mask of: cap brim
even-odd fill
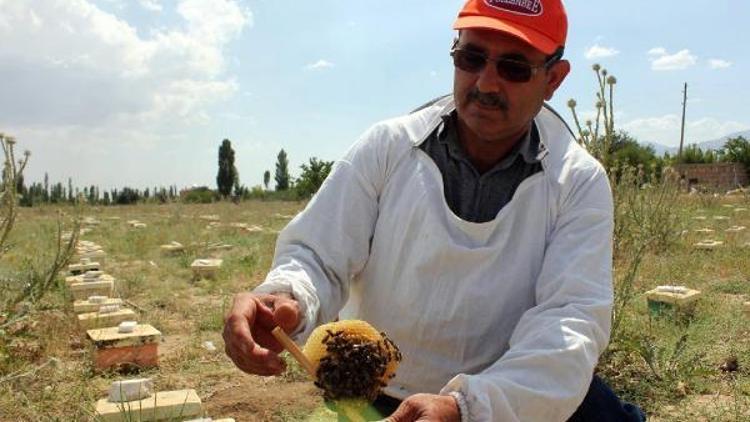
[[[533,29],[520,25],[514,24],[511,22],[505,22],[492,18],[484,16],[463,16],[456,19],[454,23],[453,28],[457,30],[464,29],[485,29],[494,30],[506,33],[523,41],[545,54],[549,55],[555,52],[559,46],[551,39],[545,35]]]

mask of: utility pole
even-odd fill
[[[684,83],[683,100],[682,106],[683,106],[682,110],[682,114],[681,133],[680,142],[678,154],[678,162],[681,162],[684,142],[685,126],[686,105],[687,103],[687,87],[688,87],[687,83]]]

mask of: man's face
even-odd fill
[[[494,62],[488,61],[485,67],[476,73],[472,73],[456,68],[454,75],[454,95],[459,122],[468,136],[482,142],[513,142],[527,130],[532,119],[539,111],[545,99],[550,99],[569,71],[569,63],[565,61],[558,62],[549,69],[541,68],[536,71],[528,82],[511,82],[502,78],[498,73]],[[547,58],[545,54],[516,38],[498,31],[470,29],[461,32],[457,48],[481,52],[492,60],[502,57],[518,61],[523,61],[535,66],[543,64]]]

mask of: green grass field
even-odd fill
[[[181,204],[83,208],[83,215],[101,222],[80,238],[101,244],[108,255],[103,269],[116,278],[116,292],[139,312],[139,321],[149,323],[161,330],[160,367],[131,375],[93,372],[91,347],[77,327],[70,297],[61,281],[24,320],[6,327],[0,339],[0,420],[91,420],[95,401],[106,396],[111,381],[125,377],[152,376],[157,390],[195,389],[202,400],[205,414],[213,418],[233,417],[238,421],[335,420],[323,407],[321,396],[293,362],[284,377],[264,378],[242,374],[224,354],[221,336],[223,316],[234,293],[257,286],[270,266],[277,234],[304,203],[251,201],[238,204],[185,205]],[[624,397],[641,405],[654,420],[685,421],[750,420],[750,315],[743,313],[743,303],[750,300],[750,246],[750,233],[727,234],[724,230],[732,225],[750,226],[750,211],[735,211],[738,207],[750,208],[747,197],[721,198],[713,200],[683,197],[674,211],[686,233],[667,248],[648,251],[636,280],[633,300],[623,309],[620,332],[601,362],[599,372]],[[56,207],[22,208],[10,240],[11,249],[2,259],[3,271],[10,274],[32,265],[42,268],[54,252]],[[703,292],[692,312],[668,312],[658,318],[650,315],[643,292],[664,284],[685,285]],[[193,280],[189,265],[195,258],[220,257],[225,261],[216,280]],[[704,226],[717,230],[712,237],[726,243],[714,251],[696,251],[691,244],[706,237],[693,231]],[[159,246],[174,241],[197,245],[176,256],[162,256]],[[234,222],[263,226],[264,232],[248,233],[228,226]],[[232,250],[208,253],[202,245],[213,242],[233,244]],[[222,227],[209,228],[199,215],[218,214]],[[134,230],[126,222],[137,218],[148,226]],[[209,351],[203,343],[212,342],[217,350]],[[720,215],[730,216],[728,221],[712,219]],[[52,358],[58,359],[26,375]],[[738,363],[736,371],[727,362],[733,360]],[[693,220],[693,216],[706,215],[706,220]]]

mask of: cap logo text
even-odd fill
[[[542,0],[484,0],[485,4],[490,7],[500,10],[522,15],[531,16],[538,16],[542,14],[543,10]]]

